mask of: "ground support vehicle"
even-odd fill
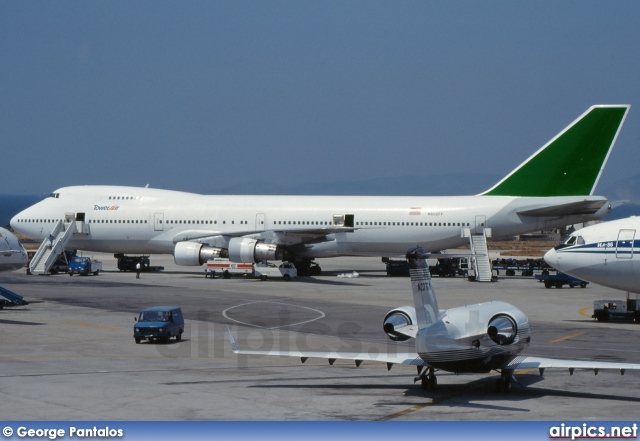
[[[408,265],[406,260],[394,260],[384,257],[383,257],[381,262],[385,263],[387,276],[398,277],[409,277],[409,270]]]
[[[443,258],[441,259],[437,259],[437,264],[429,267],[429,268],[432,275],[442,277],[454,277],[458,275],[464,276],[466,273],[462,266],[460,258]],[[406,260],[394,260],[384,257],[383,256],[382,261],[386,266],[386,272],[388,276],[409,277],[409,269]]]
[[[117,259],[117,266],[120,271],[136,271],[136,266],[139,262],[141,265],[141,272],[155,272],[164,270],[164,266],[151,266],[150,261],[148,256],[127,256],[123,254],[118,253],[113,256]]]
[[[580,286],[581,288],[585,288],[589,282],[581,280],[564,273],[559,272],[556,274],[539,274],[534,277],[540,282],[545,284],[545,288],[549,288],[553,287],[557,288],[561,288],[565,285],[569,285],[570,288],[574,288],[576,286]]]
[[[66,250],[61,254],[60,254],[55,262],[52,266],[49,271],[50,274],[53,275],[60,273],[66,273],[68,270],[68,264],[76,254],[76,250],[72,250],[66,251]],[[32,257],[33,258],[36,251],[29,250],[28,255],[31,262]],[[31,275],[29,263],[27,263],[26,268],[27,274]]]
[[[164,342],[168,342],[170,338],[175,337],[176,341],[181,341],[182,335],[184,331],[184,319],[180,308],[176,306],[157,306],[143,309],[137,318],[134,327],[134,339],[137,345],[143,340],[156,340]]]
[[[219,275],[223,278],[227,279],[234,275],[253,276],[254,272],[254,264],[250,263],[238,263],[232,262],[225,258],[216,258],[211,260],[207,261],[205,271],[207,276],[213,278],[217,277]]]
[[[504,259],[495,259],[492,263],[492,268],[498,276],[502,270],[506,276],[515,276],[517,271],[521,272],[521,276],[533,276],[535,272],[541,272],[548,271],[552,268],[542,259],[523,259],[519,260],[511,258],[507,259],[503,258]]]
[[[97,275],[103,270],[102,261],[94,260],[88,257],[75,256],[69,261],[68,268],[68,272],[71,277],[75,274],[86,275],[90,274]]]
[[[264,281],[270,278],[281,278],[287,281],[297,277],[297,270],[294,264],[285,261],[278,266],[272,263],[264,263],[256,264],[254,268],[254,274],[256,278],[259,278]]]
[[[595,318],[597,321],[606,322],[613,320],[633,320],[637,323],[640,323],[640,301],[638,300],[636,294],[636,299],[631,299],[629,293],[627,293],[627,300],[594,300],[594,312],[591,318]]]

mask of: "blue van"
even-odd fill
[[[141,311],[134,327],[134,339],[137,344],[144,340],[159,340],[166,343],[170,338],[175,337],[177,342],[181,340],[184,329],[184,319],[180,308],[176,306],[158,306],[145,309]]]

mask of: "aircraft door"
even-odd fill
[[[154,216],[154,231],[163,231],[164,229],[164,214],[162,213],[155,213]]]
[[[482,234],[483,230],[486,226],[486,216],[482,215],[476,215],[475,218],[475,225],[474,234]]]
[[[618,239],[616,243],[616,258],[621,259],[630,259],[633,257],[634,247],[634,239],[636,230],[632,229],[621,229],[618,235]]]
[[[258,213],[256,214],[255,225],[255,229],[258,230],[266,230],[267,226],[266,225],[266,214],[264,213]]]

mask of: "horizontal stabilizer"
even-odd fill
[[[407,325],[398,327],[393,326],[393,332],[399,334],[412,338],[416,338],[419,329],[418,326],[412,325]]]
[[[576,215],[589,215],[594,214],[600,210],[608,201],[606,200],[584,200],[586,201],[581,201],[557,205],[547,206],[540,208],[522,211],[518,211],[517,214],[522,216],[541,217],[569,216]]]

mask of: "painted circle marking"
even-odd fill
[[[325,313],[317,309],[312,308],[303,306],[284,303],[280,302],[264,301],[256,301],[233,306],[224,310],[222,314],[225,318],[236,323],[253,327],[271,330],[289,327],[309,323],[321,319],[325,317]],[[263,303],[276,304],[281,305],[310,310],[315,312],[319,314],[319,316],[311,319],[282,326],[272,327],[266,327],[253,324],[234,319],[228,316],[227,312],[233,309],[259,303]]]

